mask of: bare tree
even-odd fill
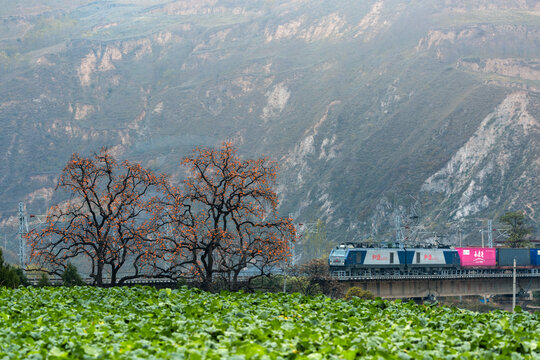
[[[90,276],[98,286],[121,284],[130,279],[138,278],[152,271],[152,267],[147,265],[155,263],[160,236],[156,222],[159,216],[160,202],[154,192],[166,182],[165,177],[157,177],[153,172],[133,163],[126,161],[119,163],[103,148],[100,153],[88,159],[73,153],[71,159],[63,170],[56,191],[67,191],[70,195],[69,201],[51,208],[47,215],[46,224],[43,229],[30,232],[28,236],[31,247],[31,260],[48,269],[50,273],[61,274],[71,259],[85,259],[91,266]],[[120,277],[120,269],[127,269],[127,274]],[[105,279],[106,275],[110,276],[110,281]]]
[[[168,255],[175,271],[180,270],[185,276],[201,280],[203,287],[208,288],[216,277],[226,282],[231,289],[237,288],[242,270],[249,266],[257,270],[247,275],[248,281],[267,274],[269,270],[290,257],[290,243],[296,239],[296,231],[290,218],[279,218],[277,211],[278,199],[274,189],[277,167],[275,163],[265,158],[250,160],[242,160],[231,143],[223,143],[220,149],[206,148],[196,149],[192,155],[184,159],[183,164],[189,168],[189,176],[180,187],[168,187],[165,208],[164,226],[168,227],[169,231],[163,231]]]

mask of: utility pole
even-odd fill
[[[512,307],[512,312],[516,311],[515,310],[516,302],[516,260],[514,257],[513,268],[513,288]]]
[[[19,201],[19,212],[18,210],[19,226],[18,236],[19,244],[19,264],[20,268],[24,271],[26,258],[26,251],[25,240],[24,236],[28,231],[28,226],[26,217],[24,211],[24,203]]]
[[[283,292],[286,293],[287,285],[288,270],[295,265],[296,257],[295,245],[293,242],[289,241],[289,245],[291,252],[291,256],[290,260],[287,260],[283,268]],[[316,224],[314,223],[309,223],[305,224],[301,223],[300,222],[299,227],[303,227],[302,236],[306,229],[313,229],[314,225],[316,230]],[[293,218],[292,214],[289,214],[289,218]]]
[[[488,247],[493,248],[493,221],[494,220],[490,219],[488,221]]]
[[[404,237],[403,231],[401,226],[401,222],[400,215],[396,215],[395,219],[396,235],[396,240],[395,240],[398,247],[403,247]]]
[[[482,229],[480,230],[481,234],[481,245],[483,249],[484,246],[484,230]]]
[[[314,258],[320,255],[320,248],[317,248],[318,243],[314,243],[310,236],[316,236],[319,232],[318,222],[311,222],[307,223],[298,223],[298,235],[302,238],[301,245],[302,251],[300,256],[309,259],[313,256]],[[296,260],[296,255],[294,247],[294,243],[291,247],[292,251],[292,265],[294,266]],[[306,235],[310,237],[306,237]]]
[[[291,250],[291,254],[290,265],[286,264],[284,269],[283,284],[283,293],[286,293],[287,285],[287,279],[288,275],[287,273],[288,269],[286,268],[294,266],[295,262],[295,258],[294,260],[295,254],[295,249],[294,244],[290,241],[289,240],[289,245]]]

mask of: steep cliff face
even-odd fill
[[[329,241],[391,236],[394,215],[420,214],[425,230],[442,224],[496,216],[507,210],[522,209],[538,220],[539,204],[538,193],[540,90],[540,8],[537,2],[524,0],[438,1],[373,0],[336,2],[297,0],[261,1],[123,1],[33,2],[24,0],[0,11],[0,167],[0,224],[14,223],[18,201],[26,201],[30,213],[40,213],[62,197],[53,195],[56,178],[72,152],[90,153],[106,145],[116,154],[181,178],[178,161],[196,146],[215,145],[226,139],[234,140],[246,156],[269,155],[281,163],[279,185],[282,213],[293,215],[298,222],[325,220]]]
[[[482,121],[479,127],[463,146],[456,152],[444,168],[429,177],[422,186],[422,191],[443,193],[445,199],[442,205],[454,220],[477,214],[489,208],[493,204],[504,204],[510,207],[528,209],[534,217],[535,205],[538,201],[537,175],[540,169],[540,148],[537,140],[540,136],[540,121],[530,113],[531,103],[537,103],[540,99],[539,95],[516,92],[508,95],[498,107]]]

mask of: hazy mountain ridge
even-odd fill
[[[53,190],[56,177],[73,151],[88,153],[109,145],[117,156],[143,162],[147,166],[179,176],[178,160],[195,146],[219,144],[223,139],[233,139],[246,156],[269,155],[281,162],[280,193],[283,213],[292,214],[300,222],[325,219],[330,240],[360,239],[368,236],[389,237],[394,215],[406,217],[419,209],[426,229],[450,221],[494,217],[508,209],[524,209],[538,220],[538,135],[539,103],[540,6],[534,1],[416,1],[382,0],[365,2],[281,1],[81,1],[64,6],[51,1],[38,4],[29,0],[0,11],[0,67],[5,70],[0,77],[0,151],[1,221],[15,220],[17,201],[26,201],[30,213],[40,213],[53,201]]]

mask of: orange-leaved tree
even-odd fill
[[[252,270],[245,273],[248,281],[267,274],[271,268],[275,268],[290,257],[290,244],[296,240],[296,231],[291,219],[279,217],[277,210],[278,204],[278,197],[274,189],[276,181],[277,164],[265,158],[253,159],[243,159],[238,155],[235,147],[230,142],[224,142],[220,149],[208,148],[197,148],[192,155],[183,159],[183,165],[187,166],[189,175],[180,187],[167,187],[164,223],[168,230],[163,232],[167,243],[165,247],[174,270],[201,281],[203,287],[208,288],[215,278],[223,279],[232,291],[238,287],[242,270],[248,267]]]
[[[157,191],[166,180],[163,176],[159,177],[149,170],[145,169],[138,164],[125,161],[120,163],[103,148],[99,153],[87,158],[74,154],[63,170],[56,189],[66,191],[70,196],[70,200],[49,209],[44,228],[28,233],[27,237],[31,247],[31,261],[36,263],[54,273],[60,274],[70,261],[75,260],[90,267],[90,276],[97,286],[122,284],[127,280],[147,275],[154,269],[146,264],[154,264],[160,237],[157,222],[161,202],[156,195]]]

